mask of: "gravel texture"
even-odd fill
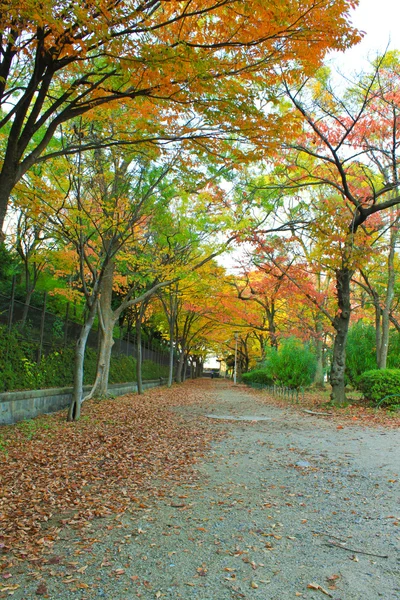
[[[45,565],[21,564],[18,589],[2,591],[18,600],[40,597],[55,599],[155,599],[213,600],[244,599],[281,600],[330,597],[336,600],[400,600],[400,518],[399,477],[400,471],[399,430],[353,426],[338,427],[329,420],[265,404],[263,396],[247,393],[244,387],[215,380],[204,384],[207,390],[204,403],[174,409],[190,424],[202,419],[219,435],[204,459],[197,464],[197,477],[169,490],[166,496],[139,510],[91,522],[84,532],[66,529],[52,551],[52,556]]]

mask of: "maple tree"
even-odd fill
[[[332,323],[336,332],[330,376],[332,388],[332,402],[344,403],[345,346],[351,311],[350,283],[355,270],[368,258],[371,236],[380,222],[380,213],[400,203],[397,174],[398,152],[397,130],[397,99],[393,85],[384,85],[386,66],[384,57],[377,61],[368,75],[363,76],[341,97],[325,71],[299,88],[292,87],[286,79],[283,88],[292,108],[284,107],[298,120],[291,139],[286,143],[279,162],[280,170],[275,172],[276,180],[270,187],[291,193],[305,188],[314,189],[320,188],[320,212],[314,226],[330,233],[332,260],[335,272],[338,308]],[[387,120],[381,121],[381,106],[390,107],[386,112]]]
[[[15,185],[34,164],[52,157],[94,148],[94,139],[85,139],[91,121],[101,113],[109,121],[102,140],[95,140],[96,147],[116,143],[136,144],[142,141],[173,140],[177,137],[207,139],[236,130],[254,134],[254,126],[262,114],[251,91],[251,83],[264,86],[276,80],[272,67],[280,63],[288,70],[301,66],[310,72],[330,48],[343,49],[360,39],[349,23],[349,11],[356,3],[351,0],[324,1],[316,3],[312,0],[269,3],[240,0],[192,0],[185,2],[161,0],[110,1],[90,2],[83,7],[77,4],[65,6],[51,0],[42,3],[39,10],[35,0],[2,0],[0,7],[0,147],[1,151],[0,182],[0,226],[2,230],[10,195]],[[86,128],[75,134],[76,119],[86,117]],[[110,110],[121,106],[119,118],[113,121]],[[130,106],[138,119],[134,127],[130,121]]]

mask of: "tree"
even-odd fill
[[[306,70],[314,68],[329,48],[343,49],[359,39],[349,23],[349,9],[355,4],[350,0],[324,1],[317,3],[311,0],[269,3],[240,0],[191,0],[180,2],[165,0],[102,0],[84,5],[47,0],[38,7],[36,0],[2,0],[0,7],[0,230],[2,230],[10,195],[17,182],[36,163],[61,154],[69,154],[113,143],[135,144],[145,140],[154,142],[159,139],[196,138],[205,140],[233,130],[254,134],[254,125],[262,114],[252,100],[251,83],[272,83],[276,80],[271,66],[281,62],[288,70],[301,63]],[[84,134],[90,129],[90,120],[119,103],[123,110],[112,131],[108,128],[102,140],[77,140],[73,134],[75,118],[88,118]],[[132,130],[127,106],[132,106],[140,126]]]
[[[366,250],[370,245],[370,236],[376,229],[375,219],[380,220],[379,213],[400,203],[397,169],[399,152],[397,108],[398,98],[394,91],[400,88],[392,83],[397,76],[394,69],[386,84],[387,59],[383,57],[374,64],[370,73],[361,77],[340,96],[324,70],[317,78],[296,88],[292,87],[286,79],[283,85],[286,97],[291,103],[292,109],[285,107],[298,121],[292,139],[287,142],[280,157],[279,164],[281,169],[277,184],[270,186],[288,191],[320,188],[323,195],[320,205],[319,222],[316,227],[331,219],[332,249],[337,258],[335,270],[338,309],[332,323],[335,330],[335,338],[330,379],[332,387],[332,401],[339,404],[345,402],[345,347],[351,311],[350,284],[355,270],[364,259]],[[386,119],[382,119],[382,107],[390,106],[391,110],[385,110]]]

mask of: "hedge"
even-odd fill
[[[364,372],[358,379],[357,387],[364,395],[365,398],[375,404],[379,404],[383,406],[392,406],[400,404],[400,369],[375,369]]]
[[[73,385],[74,347],[54,350],[47,355],[43,356],[39,366],[36,361],[37,345],[31,342],[27,342],[7,333],[4,327],[0,327],[0,392],[30,389],[40,389],[54,387],[65,387]],[[111,361],[109,383],[119,383],[136,381],[136,361],[134,357],[121,354],[112,356]],[[95,378],[97,363],[97,351],[88,347],[85,354],[84,373],[84,384],[92,384]],[[145,360],[142,366],[142,373],[143,379],[154,379],[168,376],[168,368],[160,366],[151,361]]]

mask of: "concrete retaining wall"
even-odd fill
[[[39,415],[57,411],[67,407],[71,401],[72,393],[72,388],[69,387],[65,388],[52,388],[40,390],[31,390],[1,393],[0,396],[0,425],[11,424],[24,420],[32,418]],[[109,393],[113,395],[118,396],[133,392],[137,392],[137,385],[134,381],[129,383],[111,384],[109,387]],[[143,388],[147,389],[165,384],[165,380],[158,379],[143,382]],[[85,393],[91,389],[91,386],[84,386]]]

